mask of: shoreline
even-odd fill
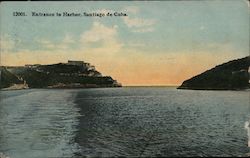
[[[182,90],[196,90],[211,91],[246,91],[250,90],[250,88],[236,88],[238,89],[234,88],[236,89],[224,88],[198,88],[192,87],[194,88],[190,87],[177,87],[177,89]]]
[[[83,89],[98,88],[122,88],[122,86],[120,87],[112,86],[114,87],[110,86],[109,87],[107,86],[108,87],[102,86],[104,87],[53,87],[39,88],[28,88],[30,87],[26,88],[13,88],[7,87],[9,88],[4,88],[0,89],[0,91],[9,91],[22,90],[37,89]]]
[[[11,86],[6,88],[2,88],[1,90],[6,91],[14,90],[18,90],[29,89],[28,85],[26,84],[14,84]]]
[[[179,88],[176,86],[123,86],[119,87],[64,87],[44,88],[19,88],[13,89],[15,88],[6,88],[0,89],[0,91],[10,91],[27,90],[37,89],[46,90],[66,90],[86,89],[91,89],[108,88],[173,88],[177,90],[184,90],[189,91],[187,90],[196,91],[250,91],[250,88],[246,89],[199,89],[183,88]]]

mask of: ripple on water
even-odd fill
[[[14,96],[10,92],[6,92],[5,97],[1,99],[0,114],[0,128],[1,126],[0,137],[1,143],[0,150],[13,158],[18,157],[32,158],[39,157],[72,157],[78,149],[78,147],[74,140],[77,129],[76,128],[78,124],[79,110],[74,103],[74,90],[31,90],[32,92],[26,91],[21,91],[18,95],[16,91]]]
[[[76,103],[81,109],[81,114],[79,128],[76,141],[81,146],[81,156],[155,156],[243,156],[250,151],[246,144],[247,136],[243,126],[245,121],[249,115],[248,92],[224,91],[182,91],[166,88],[124,88],[125,89],[93,90],[84,90],[78,93],[76,99]]]
[[[250,150],[247,146],[248,137],[244,124],[249,118],[250,109],[249,104],[249,93],[238,91],[185,91],[168,88],[114,88],[106,89],[99,89],[65,90],[34,90],[6,92],[1,96],[0,117],[0,152],[1,152],[13,158],[18,157],[32,158],[45,157],[72,157],[95,156],[99,157],[122,156],[179,156],[249,156]]]

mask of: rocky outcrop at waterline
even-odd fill
[[[24,81],[23,81],[14,74],[13,74],[6,69],[6,67],[0,67],[0,87],[1,89],[6,88],[7,88],[17,85],[23,85],[24,83]]]

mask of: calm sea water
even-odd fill
[[[247,145],[248,140],[247,131],[243,126],[250,118],[249,91],[206,91],[176,90],[175,88],[163,87],[131,87],[129,88],[112,88],[90,89],[66,90],[43,90],[39,89],[12,91],[1,91],[0,118],[0,153],[13,158],[79,157],[99,157],[120,156],[135,157],[158,156],[249,156],[250,149]]]

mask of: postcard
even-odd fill
[[[250,73],[249,22],[249,0],[218,0],[212,1],[204,0],[196,1],[172,0],[168,1],[51,1],[0,2],[0,9],[0,78],[0,158],[53,158],[108,157],[186,157],[199,156],[204,157],[231,156],[250,156],[250,86],[249,77]]]

